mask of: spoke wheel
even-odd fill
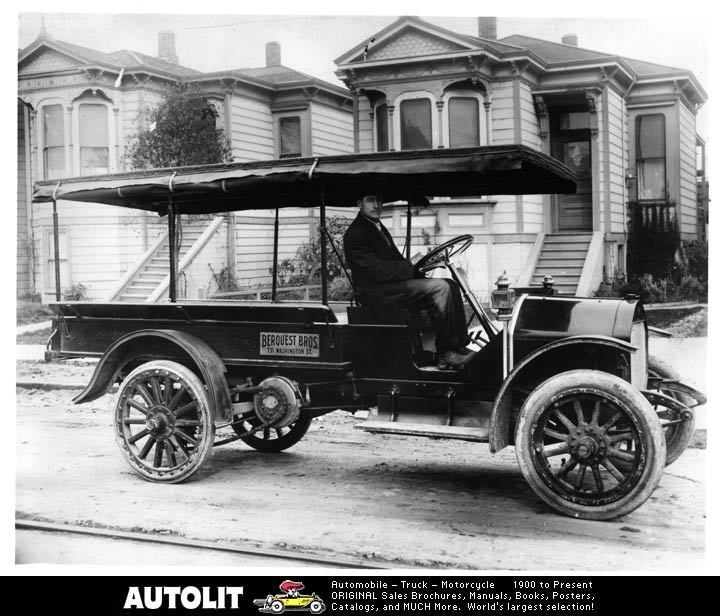
[[[664,427],[667,454],[666,459],[666,466],[676,461],[688,446],[693,437],[695,425],[695,418],[678,423],[667,423],[679,421],[679,413],[660,405],[652,405]],[[679,380],[679,376],[673,369],[651,355],[648,364],[648,376],[666,379]],[[672,384],[660,385],[660,392],[677,399],[681,402],[685,402],[685,396],[678,392],[672,390]]]
[[[254,449],[267,453],[275,453],[287,449],[300,441],[309,429],[312,418],[301,415],[295,422],[287,426],[279,428],[266,427],[258,429],[262,424],[258,417],[253,416],[233,424],[233,428],[237,434],[241,436],[241,440]]]
[[[660,421],[650,405],[641,393],[620,378],[603,372],[587,370],[577,370],[560,374],[547,380],[532,392],[521,409],[517,425],[516,452],[523,475],[540,498],[560,513],[575,517],[597,520],[613,519],[633,511],[648,499],[660,481],[665,461],[665,441]]]
[[[123,382],[119,391],[115,409],[115,434],[122,453],[134,471],[147,480],[155,482],[177,483],[189,479],[211,455],[214,436],[214,428],[210,403],[205,388],[200,380],[192,371],[178,363],[158,360],[146,363],[132,371]]]

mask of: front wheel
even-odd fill
[[[661,405],[654,405],[654,409],[660,418],[661,422],[664,426],[667,453],[666,458],[666,466],[670,465],[679,458],[691,442],[694,433],[695,423],[694,415],[690,420],[682,421],[678,412]],[[679,380],[679,376],[673,369],[655,357],[649,355],[648,362],[648,375],[657,379]],[[685,402],[683,394],[678,392],[673,389],[672,383],[664,383],[659,386],[660,392]]]
[[[123,455],[134,471],[147,480],[155,482],[176,483],[187,480],[200,469],[211,454],[214,437],[214,427],[210,401],[205,388],[199,378],[185,366],[171,361],[159,360],[142,364],[130,373],[120,386],[115,409],[115,435]]]
[[[611,374],[590,370],[574,370],[552,377],[541,384],[526,399],[520,411],[516,431],[516,453],[523,476],[540,498],[558,512],[573,517],[594,520],[609,520],[628,514],[644,503],[656,488],[662,475],[666,454],[664,434],[659,419],[644,396],[627,382]]]

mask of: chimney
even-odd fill
[[[497,38],[497,17],[478,17],[478,36],[481,38],[496,40]]]
[[[561,41],[563,44],[578,47],[578,36],[575,34],[567,34],[562,36]]]
[[[178,57],[175,48],[175,33],[171,30],[164,30],[159,32],[158,37],[158,58],[167,62],[174,64],[178,64]]]
[[[281,65],[281,48],[280,43],[276,41],[266,42],[266,67],[275,67]]]

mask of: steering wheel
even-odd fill
[[[463,253],[474,241],[473,235],[467,234],[458,236],[447,241],[433,249],[419,259],[415,266],[416,271],[420,272],[424,272],[447,263],[454,256]]]

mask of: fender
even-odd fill
[[[625,353],[633,353],[638,350],[636,346],[609,336],[591,335],[579,335],[558,340],[542,346],[523,358],[519,363],[515,365],[503,382],[493,405],[490,420],[489,446],[491,453],[496,453],[509,444],[509,434],[511,409],[512,387],[517,381],[519,375],[523,374],[526,368],[537,361],[542,361],[543,356],[557,349],[580,345],[602,346],[612,348]]]
[[[133,332],[119,339],[111,345],[99,361],[90,382],[83,392],[73,399],[76,404],[94,400],[105,394],[116,380],[121,369],[130,361],[144,355],[150,355],[154,358],[182,359],[188,357],[200,373],[201,378],[207,389],[213,408],[213,419],[230,418],[232,414],[232,407],[229,389],[225,377],[225,367],[219,356],[206,342],[191,334],[174,330],[148,329]],[[148,352],[148,348],[155,349],[163,342],[165,348],[170,348],[168,353]]]

